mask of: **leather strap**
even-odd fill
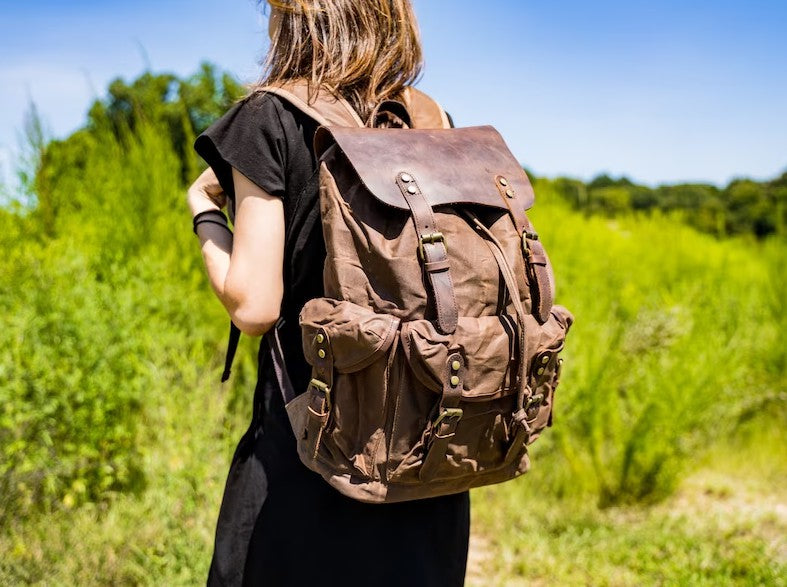
[[[487,238],[485,239],[498,265],[515,309],[518,327],[518,353],[517,398],[517,409],[523,406],[527,395],[527,360],[526,313],[521,302],[521,295],[513,271],[505,257],[504,250],[499,242],[480,220],[470,214],[475,225]]]
[[[225,356],[225,364],[223,373],[221,377],[221,382],[224,383],[230,378],[232,364],[236,353],[240,338],[241,332],[239,328],[231,321],[230,326],[230,330],[227,350]]]
[[[268,343],[272,362],[282,398],[285,406],[296,397],[296,393],[289,377],[285,361],[278,329],[284,324],[284,319],[280,317],[274,326],[266,333],[265,337]]]
[[[351,105],[344,98],[322,87],[318,92],[311,92],[308,80],[295,80],[281,85],[273,86],[264,86],[261,90],[279,96],[319,123],[324,126],[362,127],[366,125]]]
[[[458,321],[458,310],[446,247],[442,235],[438,230],[432,207],[422,193],[415,177],[405,172],[400,172],[396,181],[410,209],[417,237],[420,241],[419,250],[423,267],[433,292],[437,311],[437,326],[443,334],[452,334],[456,329]]]
[[[332,398],[334,366],[334,360],[331,346],[327,332],[321,328],[316,334],[314,343],[317,348],[317,357],[313,366],[313,377],[309,384],[309,389],[314,389],[314,393],[311,394],[308,405],[307,437],[312,458],[316,458],[323,435],[328,426],[332,410]]]
[[[457,351],[450,353],[444,367],[442,396],[429,439],[429,444],[419,474],[420,480],[425,482],[433,479],[440,464],[444,462],[449,444],[455,433],[462,416],[462,411],[459,407],[462,394],[465,365],[463,356]]]
[[[402,97],[407,110],[411,113],[412,124],[412,128],[430,128],[434,129],[441,128],[451,128],[451,123],[445,111],[438,102],[429,96],[413,87],[409,86],[403,90]]]
[[[512,221],[522,240],[523,254],[526,261],[532,301],[532,314],[542,323],[546,322],[549,317],[554,297],[554,281],[550,264],[544,248],[540,241],[524,209],[504,177],[497,176],[497,183],[500,194],[508,209]]]
[[[551,265],[545,250],[526,215],[525,214],[526,227],[522,234],[523,251],[530,273],[530,284],[536,283],[536,288],[531,287],[533,315],[538,319],[540,323],[544,323],[548,320],[554,299],[554,280]]]
[[[334,361],[330,342],[325,331],[321,330],[317,333],[322,335],[323,343],[318,343],[318,353],[321,348],[325,352],[325,357],[319,357],[314,367],[315,378],[310,381],[309,388],[316,390],[309,399],[307,407],[306,438],[309,444],[309,451],[313,458],[316,457],[324,433],[329,424],[332,406],[333,366]],[[285,322],[281,317],[276,325],[264,335],[264,341],[268,346],[277,381],[285,406],[295,398],[297,394],[288,375],[281,343],[277,328]]]
[[[465,211],[465,215],[469,217],[479,230],[487,237],[486,241],[498,264],[500,271],[513,302],[517,316],[519,334],[518,381],[517,399],[513,416],[515,435],[509,446],[505,462],[508,462],[519,454],[528,441],[530,436],[531,430],[527,422],[527,408],[532,392],[527,383],[527,376],[528,370],[527,359],[526,314],[522,305],[519,291],[513,271],[505,257],[504,249],[496,238],[477,217]]]

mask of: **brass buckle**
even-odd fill
[[[531,253],[529,244],[527,240],[532,240],[536,241],[539,240],[539,235],[535,232],[527,230],[523,230],[521,237],[522,239],[522,246],[525,257],[529,259]]]
[[[445,239],[444,235],[440,232],[435,232],[430,234],[424,234],[420,235],[418,250],[419,258],[423,261],[425,258],[424,244],[426,243],[433,244],[439,242],[445,243]]]
[[[331,388],[324,382],[313,377],[309,383],[309,387],[314,387],[323,392],[325,399],[325,404],[326,412],[330,412],[332,407],[331,394]]]
[[[532,407],[540,407],[544,399],[544,394],[540,393],[528,397],[526,404],[524,407],[525,412],[529,411]]]
[[[463,410],[458,408],[444,408],[442,412],[434,422],[432,428],[437,429],[441,423],[445,420],[450,419],[461,419],[463,415]]]

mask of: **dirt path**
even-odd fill
[[[471,534],[469,545],[469,549],[466,580],[466,587],[480,587],[488,585],[488,578],[484,570],[487,563],[492,555],[492,551],[489,542],[486,538],[476,532]]]

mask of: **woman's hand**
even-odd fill
[[[220,184],[212,168],[208,167],[189,188],[187,194],[187,200],[192,216],[204,211],[214,209],[221,209],[225,207],[227,203],[227,197]]]

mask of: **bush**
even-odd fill
[[[786,324],[780,298],[784,283],[785,248],[779,238],[759,244],[751,239],[716,241],[666,217],[643,217],[614,221],[595,217],[585,218],[570,212],[546,184],[536,185],[538,200],[532,215],[555,265],[559,302],[572,309],[577,319],[567,342],[565,370],[556,405],[555,427],[538,450],[555,470],[554,481],[558,491],[573,492],[583,489],[597,493],[601,505],[654,500],[669,494],[680,478],[685,464],[717,436],[730,432],[743,410],[760,398],[773,398],[784,382],[785,352],[779,340]]]

